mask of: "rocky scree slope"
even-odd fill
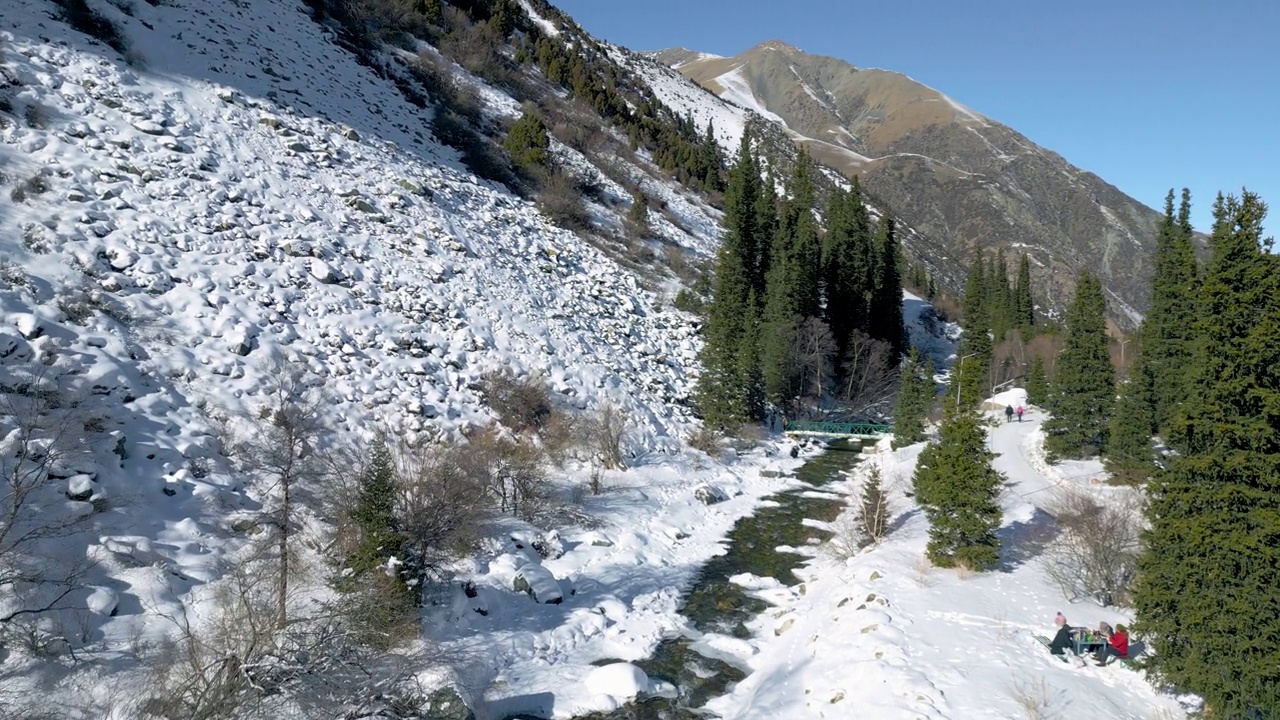
[[[695,421],[686,406],[698,344],[690,316],[668,309],[634,276],[578,236],[551,225],[531,204],[473,175],[426,131],[429,113],[406,102],[395,87],[355,61],[295,3],[284,0],[90,4],[133,48],[128,58],[69,27],[52,1],[14,0],[0,20],[0,399],[73,397],[92,412],[81,450],[53,470],[55,494],[40,499],[92,517],[81,530],[39,550],[52,562],[85,556],[106,558],[81,578],[79,594],[108,593],[84,637],[140,632],[144,607],[172,612],[184,594],[222,572],[227,551],[265,500],[230,470],[214,416],[254,414],[264,403],[275,361],[301,366],[335,398],[329,421],[348,432],[380,427],[417,437],[459,437],[466,427],[492,420],[477,383],[491,369],[545,377],[561,403],[585,410],[610,400],[632,421],[628,452],[678,452]],[[686,242],[714,248],[715,215],[693,201],[673,205],[686,227],[707,232]],[[485,99],[494,113],[512,112],[514,101],[489,88]],[[24,418],[0,415],[0,438],[11,437]]]

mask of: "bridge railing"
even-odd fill
[[[786,423],[784,430],[789,433],[805,433],[831,435],[868,436],[892,434],[892,425],[872,423],[846,423],[803,421],[791,421]]]

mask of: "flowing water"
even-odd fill
[[[767,498],[773,502],[737,523],[727,539],[728,552],[708,561],[686,597],[682,612],[698,633],[718,633],[743,639],[750,636],[746,623],[771,607],[728,579],[743,573],[775,578],[786,585],[796,585],[800,580],[791,572],[808,558],[802,554],[776,550],[780,546],[801,547],[825,540],[829,534],[803,523],[806,518],[830,522],[843,510],[843,502],[836,499],[806,496],[805,491],[823,487],[859,462],[859,445],[840,442],[828,445],[828,451],[798,468],[794,476],[806,485]],[[610,712],[581,716],[578,720],[686,720],[707,718],[706,712],[698,710],[711,698],[724,694],[747,676],[745,670],[725,661],[700,654],[692,637],[679,637],[663,641],[648,660],[635,663],[651,677],[673,684],[677,689],[677,697],[647,697]],[[602,660],[600,666],[617,660]]]

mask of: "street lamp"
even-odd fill
[[[978,355],[981,353],[971,353],[960,358],[955,383],[957,391],[955,408],[958,413],[960,405],[961,392],[960,391],[964,360]]]

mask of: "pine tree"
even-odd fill
[[[1263,717],[1280,712],[1280,564],[1280,262],[1260,235],[1266,207],[1256,195],[1245,191],[1240,199],[1229,197],[1216,202],[1211,258],[1197,299],[1201,314],[1196,328],[1199,339],[1190,369],[1197,400],[1179,405],[1170,426],[1181,450],[1149,485],[1148,522],[1135,597],[1136,631],[1144,634],[1156,651],[1149,664],[1157,679],[1202,696],[1212,717],[1244,718],[1257,709]]]
[[[873,466],[870,470],[864,486],[859,509],[859,525],[871,543],[877,543],[886,535],[889,512],[889,505],[887,493],[883,489],[881,474],[878,467]]]
[[[976,414],[968,409],[950,413],[941,425],[939,441],[928,446],[920,455],[913,480],[916,497],[930,523],[927,555],[935,565],[946,567],[962,565],[979,570],[993,567],[999,563],[999,542],[996,532],[1003,516],[998,500],[1005,477],[990,466],[994,455],[987,450],[985,434]]]
[[[952,368],[952,385],[948,395],[956,397],[956,404],[963,408],[973,408],[987,396],[988,384],[987,377],[992,355],[992,343],[989,334],[990,323],[985,300],[984,263],[980,255],[970,270],[963,299],[962,336],[957,359]]]
[[[1044,406],[1050,393],[1043,359],[1038,355],[1033,357],[1026,384],[1028,403]]]
[[[702,368],[696,392],[696,403],[705,421],[713,427],[726,428],[757,417],[757,410],[748,399],[749,380],[758,374],[758,368],[741,366],[742,358],[754,356],[744,353],[743,340],[747,322],[754,304],[753,274],[759,263],[757,252],[759,244],[756,222],[760,180],[758,167],[748,137],[744,137],[736,163],[730,174],[726,197],[725,232],[714,272],[712,298],[707,308],[707,320],[704,329],[704,346],[700,356]]]
[[[359,542],[349,562],[357,577],[384,565],[390,557],[400,555],[402,540],[397,530],[394,508],[396,493],[396,475],[390,451],[383,438],[377,438],[371,447],[368,465],[358,478],[358,493],[351,517],[359,536]]]
[[[894,413],[894,437],[892,443],[893,450],[922,441],[925,437],[925,420],[933,393],[933,383],[931,377],[923,376],[919,353],[913,348],[908,354],[902,366],[897,404]]]
[[[855,177],[848,192],[836,190],[827,214],[828,229],[823,248],[824,282],[826,300],[824,309],[826,320],[836,341],[838,358],[846,358],[850,338],[854,330],[865,330],[868,322],[869,287],[869,251],[871,246],[869,219],[862,199],[859,182]]]
[[[551,160],[549,136],[545,125],[533,107],[526,107],[522,115],[512,126],[503,142],[504,147],[516,165],[526,169],[547,168]]]
[[[1176,216],[1174,210],[1174,194],[1171,189],[1166,198],[1163,218],[1158,233],[1152,292],[1152,304],[1142,327],[1143,351],[1138,370],[1148,387],[1154,429],[1165,429],[1176,408],[1189,391],[1187,372],[1195,340],[1194,329],[1197,316],[1200,312],[1195,301],[1198,281],[1198,269],[1189,224],[1190,194],[1184,189],[1182,204]]]
[[[1014,326],[1022,330],[1025,339],[1029,339],[1030,331],[1034,326],[1034,304],[1031,290],[1030,267],[1028,255],[1024,253],[1020,257],[1018,274],[1015,283],[1013,307],[1014,319]]]
[[[1050,408],[1053,415],[1044,424],[1046,449],[1051,456],[1065,458],[1085,458],[1106,450],[1108,425],[1114,399],[1115,373],[1110,361],[1104,316],[1105,304],[1100,282],[1091,274],[1086,272],[1078,279],[1076,296],[1066,312],[1065,347],[1056,365]]]
[[[1140,381],[1134,379],[1123,384],[1119,389],[1119,398],[1115,404],[1109,427],[1109,438],[1104,461],[1106,467],[1115,480],[1128,484],[1135,484],[1146,479],[1154,469],[1154,450],[1152,445],[1150,408]]]
[[[905,336],[902,311],[902,286],[899,266],[900,250],[893,218],[887,211],[882,218],[876,238],[874,250],[878,257],[877,268],[878,272],[873,281],[872,294],[869,310],[868,335],[889,343],[895,363],[901,357],[905,347]]]

